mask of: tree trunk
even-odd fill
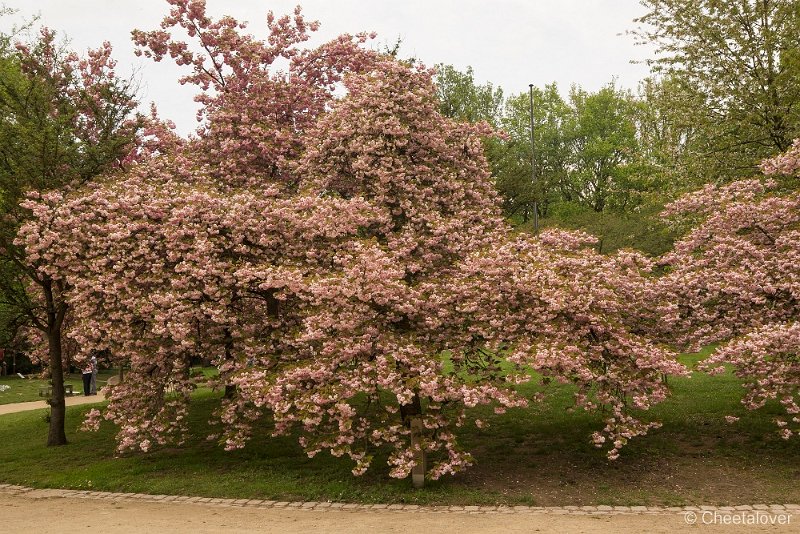
[[[225,360],[228,361],[232,360],[233,339],[229,328],[224,328],[224,342]],[[224,399],[232,399],[236,396],[237,388],[235,384],[225,384]]]
[[[68,444],[65,433],[65,393],[62,355],[61,332],[59,326],[51,329],[47,332],[49,349],[50,365],[49,363],[52,386],[52,395],[49,401],[51,407],[48,439],[47,446],[56,446]]]
[[[48,279],[42,282],[42,286],[47,306],[47,318],[46,325],[40,325],[47,336],[50,360],[49,364],[52,389],[52,394],[49,402],[51,407],[48,440],[47,446],[58,446],[67,444],[65,432],[65,396],[62,345],[62,328],[67,309],[66,303],[58,301],[53,290],[54,281]],[[54,282],[59,291],[59,295],[63,295],[63,289],[58,282]]]
[[[411,441],[412,447],[416,449],[414,458],[416,464],[412,469],[411,475],[413,488],[422,488],[424,485],[426,469],[426,456],[421,444],[421,439],[424,429],[421,417],[422,413],[421,402],[419,395],[415,394],[410,404],[400,406],[400,412],[404,423],[410,428],[411,434]]]

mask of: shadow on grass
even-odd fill
[[[0,481],[40,487],[58,487],[158,494],[188,494],[212,497],[433,504],[486,504],[579,505],[598,504],[627,505],[736,504],[800,502],[800,445],[778,438],[773,420],[780,408],[772,404],[757,412],[746,412],[739,403],[743,388],[731,374],[714,377],[696,373],[689,379],[671,379],[673,396],[644,415],[663,422],[663,427],[626,445],[619,460],[610,463],[590,442],[590,433],[602,427],[602,413],[570,412],[572,389],[566,386],[551,387],[547,402],[527,410],[516,409],[498,417],[484,407],[471,412],[491,425],[481,430],[471,425],[460,430],[461,444],[475,456],[476,465],[460,475],[428,483],[423,490],[413,490],[408,481],[389,478],[384,456],[377,456],[373,469],[360,478],[351,476],[352,462],[322,453],[310,460],[291,437],[271,438],[266,429],[259,430],[244,450],[227,452],[204,438],[212,431],[206,425],[218,397],[210,392],[197,394],[190,416],[192,435],[185,446],[115,458],[113,427],[105,423],[98,433],[76,432],[87,407],[69,408],[67,423],[69,446],[49,449],[44,446],[47,430],[40,411],[13,414],[0,417]],[[731,426],[723,418],[729,414],[742,418]]]

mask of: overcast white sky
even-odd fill
[[[645,59],[649,53],[646,48],[634,46],[633,38],[623,33],[634,26],[632,19],[644,13],[637,0],[370,0],[207,0],[207,10],[212,16],[229,15],[249,22],[249,32],[265,36],[265,15],[270,8],[277,14],[289,13],[300,2],[306,16],[322,23],[315,44],[344,32],[377,31],[379,44],[402,38],[401,55],[419,57],[425,64],[450,63],[461,69],[472,66],[479,82],[489,81],[502,87],[507,94],[525,92],[529,83],[540,85],[555,81],[565,92],[573,82],[595,91],[616,77],[619,86],[633,89],[648,72],[647,66],[629,63],[633,59]],[[5,6],[20,10],[16,18],[40,13],[43,23],[70,37],[74,49],[83,50],[108,39],[115,48],[120,74],[127,75],[135,70],[142,79],[142,101],[155,101],[162,115],[175,121],[182,134],[195,128],[193,90],[175,83],[180,71],[166,60],[159,64],[134,56],[130,36],[131,29],[154,30],[169,7],[164,0],[0,0]],[[9,20],[0,20],[0,29],[7,30]]]

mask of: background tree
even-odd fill
[[[636,95],[634,120],[636,125],[641,163],[649,168],[648,175],[651,179],[651,190],[661,195],[663,199],[674,199],[675,195],[685,193],[692,182],[689,177],[694,176],[696,180],[703,173],[689,165],[698,163],[691,156],[690,151],[696,136],[700,134],[690,118],[685,115],[683,108],[697,108],[703,105],[700,96],[695,93],[689,95],[681,82],[669,76],[647,77],[640,83]]]
[[[572,113],[563,130],[569,158],[560,186],[559,202],[552,206],[550,220],[544,222],[568,228],[581,229],[597,236],[599,250],[608,252],[627,247],[633,247],[654,255],[662,253],[670,247],[672,240],[671,232],[657,216],[670,192],[670,174],[664,170],[673,162],[667,158],[675,148],[673,143],[674,130],[668,117],[660,116],[649,100],[618,89],[612,83],[593,94],[576,87],[571,90],[569,104]],[[657,92],[651,88],[648,94]]]
[[[649,62],[656,73],[668,76],[671,83],[681,87],[664,103],[679,120],[696,131],[687,141],[685,156],[691,161],[682,163],[691,172],[684,178],[695,184],[729,180],[753,174],[761,158],[787,149],[800,130],[800,9],[794,0],[747,0],[731,2],[712,0],[641,0],[648,13],[636,20],[641,25],[633,32],[643,42],[656,45],[657,57]]]
[[[471,123],[483,121],[494,127],[498,126],[502,117],[504,100],[502,88],[494,87],[491,83],[476,84],[472,67],[468,67],[464,72],[460,71],[451,65],[441,64],[436,67],[435,83],[440,112],[446,117]]]
[[[484,145],[497,190],[501,194],[505,214],[511,220],[525,225],[531,217],[535,203],[544,224],[585,230],[600,237],[598,247],[605,252],[632,245],[655,255],[669,249],[673,237],[658,216],[670,191],[674,191],[676,155],[684,149],[687,130],[677,126],[671,106],[655,107],[667,96],[672,96],[674,85],[661,84],[650,80],[637,97],[610,84],[594,94],[575,86],[565,100],[555,84],[533,89],[536,184],[532,180],[530,129],[530,99],[528,91],[503,99],[501,91],[490,84],[476,84],[471,68],[462,73],[452,66],[440,65],[435,79],[441,112],[446,116],[469,122],[484,121],[503,132],[503,137],[485,137]]]
[[[16,36],[0,35],[0,212],[0,269],[3,273],[0,288],[5,309],[6,329],[24,326],[45,340],[46,349],[40,360],[48,366],[53,388],[48,445],[66,444],[64,429],[63,346],[63,330],[68,311],[63,280],[56,277],[59,266],[53,263],[46,269],[31,269],[25,258],[24,243],[15,242],[16,232],[32,213],[19,205],[25,194],[80,187],[104,173],[122,166],[131,158],[139,126],[135,116],[134,89],[130,82],[117,77],[109,43],[80,57],[58,43],[54,32],[43,28],[39,34],[15,43]]]
[[[577,203],[597,212],[613,209],[623,211],[636,202],[634,196],[638,188],[638,156],[639,146],[634,118],[634,105],[631,95],[616,89],[613,84],[603,88],[596,93],[590,93],[578,87],[571,88],[569,101],[573,114],[572,120],[567,123],[565,134],[571,153],[570,168],[561,187],[563,200]]]
[[[571,109],[561,96],[555,84],[549,84],[542,89],[534,87],[534,131],[536,180],[534,185],[531,166],[530,113],[530,97],[527,92],[512,96],[506,102],[500,128],[508,135],[489,155],[498,190],[502,195],[506,214],[511,217],[518,217],[525,224],[531,216],[534,202],[538,205],[541,217],[546,217],[549,213],[551,206],[562,198],[562,188],[569,167],[570,155],[566,130],[572,117]]]

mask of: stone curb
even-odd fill
[[[130,501],[187,504],[216,507],[239,507],[261,509],[267,508],[318,511],[388,512],[417,513],[482,514],[541,514],[564,515],[669,515],[711,511],[726,515],[748,512],[763,514],[800,514],[800,504],[763,504],[728,506],[686,506],[664,507],[642,506],[573,506],[551,507],[525,506],[425,506],[409,504],[365,504],[309,501],[305,502],[292,502],[256,499],[231,499],[187,496],[159,495],[62,489],[37,489],[11,484],[0,484],[0,494],[24,495],[36,499],[59,498],[79,498],[97,500]]]

